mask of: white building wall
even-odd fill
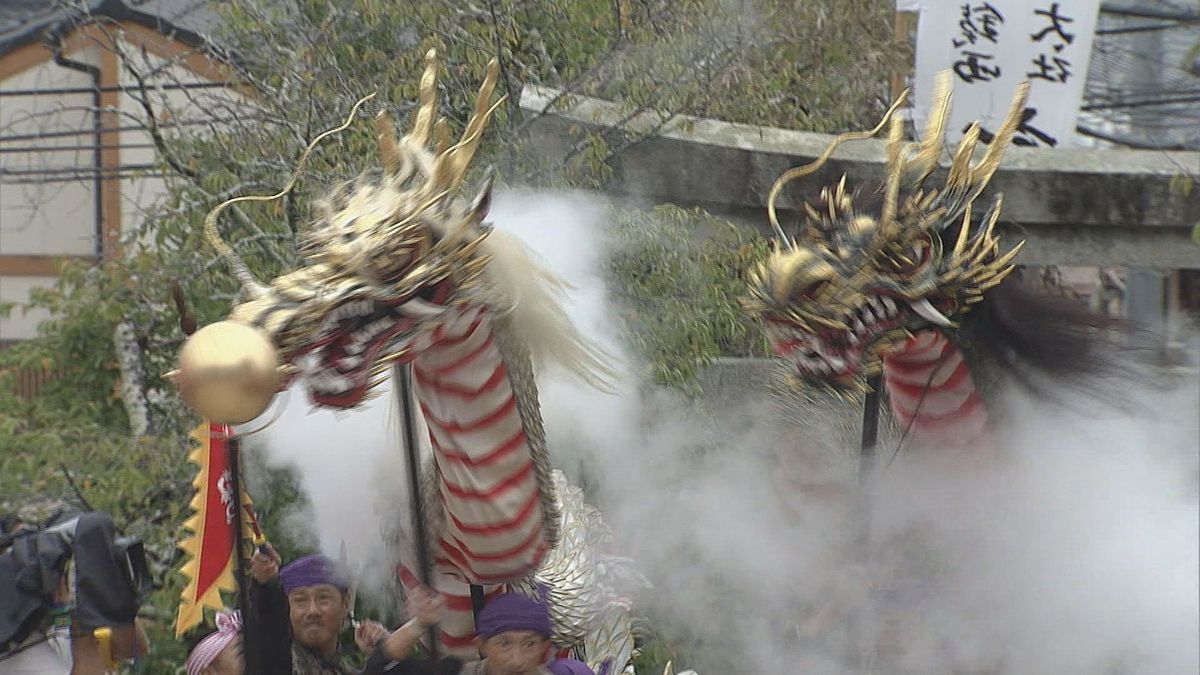
[[[92,180],[66,180],[71,176],[60,173],[39,175],[26,172],[92,167],[95,137],[92,133],[93,94],[42,94],[34,96],[0,96],[0,138],[18,138],[0,143],[0,235],[0,255],[95,255],[95,194]],[[88,74],[67,69],[49,61],[0,82],[0,91],[93,87],[93,81]],[[75,60],[95,65],[99,58],[99,47],[93,47],[73,54]],[[88,132],[83,134],[36,139],[30,136],[64,132]]]
[[[77,94],[43,94],[35,96],[0,97],[0,170],[17,171],[81,168],[85,175],[72,178],[69,174],[41,175],[0,175],[0,255],[71,256],[95,256],[98,250],[95,187],[91,172],[95,166],[92,92]],[[139,46],[123,42],[118,50],[138,72],[156,74],[147,81],[150,100],[169,140],[181,133],[205,133],[207,125],[173,127],[175,122],[203,119],[212,111],[242,99],[224,87],[183,90],[156,89],[154,85],[209,82],[184,66],[142,50]],[[122,238],[134,235],[165,191],[166,182],[157,170],[122,172],[119,182]],[[157,158],[150,134],[135,127],[147,117],[137,95],[123,92],[117,99],[121,167],[156,164]],[[94,83],[89,75],[47,61],[0,82],[0,90],[91,88]],[[25,312],[19,307],[6,318],[0,318],[0,340],[26,339],[36,335],[37,324],[46,317],[42,312]],[[31,289],[54,284],[54,277],[0,276],[0,303],[26,303]],[[71,59],[94,65],[100,64],[101,47],[96,45],[71,53]],[[138,85],[122,63],[119,68],[120,86],[132,88]],[[4,140],[12,137],[57,132],[85,132],[57,137]]]
[[[195,121],[228,116],[228,110],[242,99],[238,94],[226,88],[204,87],[205,88],[150,90],[147,96],[161,123],[165,123],[163,134],[168,142],[183,137],[189,138],[208,133],[208,125],[189,124]],[[149,172],[138,176],[121,179],[122,232],[130,236],[138,231],[167,188],[164,176]],[[177,84],[208,84],[212,82],[181,66],[152,55],[138,56],[134,66],[141,71],[160,73],[159,82]],[[151,164],[157,162],[156,151],[150,133],[139,128],[121,132],[122,163],[129,166]],[[137,90],[137,80],[122,68],[120,84],[130,90],[120,96],[120,108],[123,114],[145,120],[146,115],[140,100],[144,93]],[[172,175],[169,179],[180,180],[179,176]]]

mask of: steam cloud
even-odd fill
[[[1200,671],[1198,456],[1200,394],[1192,373],[1185,385],[1164,394],[1127,388],[1122,399],[1142,404],[1131,414],[1105,410],[1092,419],[1070,411],[1089,408],[1087,401],[1068,408],[1037,403],[1010,392],[1000,439],[1002,460],[981,463],[945,463],[902,453],[871,496],[872,551],[868,565],[846,554],[855,536],[843,503],[786,486],[804,485],[807,465],[787,452],[766,395],[687,402],[645,383],[636,359],[624,349],[619,318],[607,299],[602,269],[607,205],[589,196],[510,192],[498,194],[492,217],[497,227],[517,234],[573,285],[571,315],[616,358],[622,375],[618,395],[602,394],[560,374],[547,373],[540,384],[543,412],[554,461],[599,501],[624,553],[633,556],[656,587],[639,604],[653,613],[658,627],[694,649],[684,663],[707,673],[795,672],[822,673],[869,662],[880,644],[891,644],[891,672],[1081,673],[1176,674]],[[380,532],[408,516],[403,451],[391,421],[395,404],[387,392],[357,412],[309,412],[303,392],[296,390],[267,441],[268,458],[297,467],[313,510],[302,518],[327,554],[337,556],[342,543],[378,583],[390,568]],[[878,603],[813,634],[806,620],[831,597],[855,598],[870,581]]]

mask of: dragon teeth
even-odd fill
[[[933,324],[945,327],[949,327],[953,325],[949,319],[935,308],[927,299],[917,300],[909,303],[913,310],[921,317]]]
[[[893,316],[897,313],[897,308],[894,302],[891,298],[885,296],[880,299],[885,309],[887,316]]]

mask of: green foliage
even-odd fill
[[[698,210],[687,210],[665,204],[649,211],[624,213],[616,225],[617,243],[607,268],[633,344],[649,365],[656,382],[691,391],[697,370],[715,357],[764,355],[766,345],[760,328],[741,310],[740,301],[745,293],[745,274],[767,254],[765,241],[727,221]]]
[[[140,537],[146,545],[156,588],[143,607],[142,615],[155,652],[141,660],[138,672],[168,673],[184,659],[183,646],[174,640],[173,621],[183,580],[174,570],[182,563],[175,539],[184,518],[194,468],[187,462],[184,441],[177,435],[132,439],[128,433],[103,424],[105,403],[82,399],[65,406],[56,406],[51,395],[30,403],[13,395],[13,369],[0,369],[0,511],[12,513],[29,502],[56,498],[83,508],[75,490],[94,508],[110,513],[122,533]]]

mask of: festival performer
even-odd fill
[[[381,647],[368,664],[366,675],[388,658],[397,661],[392,670],[379,670],[373,672],[432,673],[451,675],[539,675],[593,673],[586,665],[571,659],[566,660],[555,670],[546,665],[551,652],[553,631],[549,608],[544,604],[522,595],[512,593],[499,595],[489,602],[479,614],[475,644],[482,659],[465,663],[451,657],[434,664],[409,657],[411,650],[426,629],[440,620],[445,608],[444,601],[423,589],[416,589],[408,604],[414,619],[384,639]]]
[[[551,646],[552,629],[549,610],[545,604],[519,594],[505,594],[494,599],[480,612],[477,623],[477,643],[483,660],[465,665],[462,675],[549,675],[550,671],[545,666]]]
[[[413,649],[432,626],[441,622],[446,610],[446,601],[444,596],[423,587],[417,587],[408,593],[406,607],[410,620],[381,640],[366,663],[363,675],[398,674],[417,675],[456,675],[462,669],[462,661],[451,657],[443,659],[435,664],[427,660],[412,658]]]
[[[345,574],[333,560],[319,554],[302,557],[279,570],[279,555],[268,544],[251,559],[253,606],[259,620],[265,672],[273,675],[287,673],[294,675],[358,675],[358,671],[346,664],[339,648],[338,636],[350,614],[349,584]],[[388,631],[376,621],[364,621],[355,630],[355,641],[360,649],[369,654]],[[280,619],[285,615],[290,618],[286,623]]]
[[[245,668],[241,630],[242,620],[240,612],[219,612],[216,616],[216,629],[201,639],[191,651],[185,665],[187,675],[243,675]]]

